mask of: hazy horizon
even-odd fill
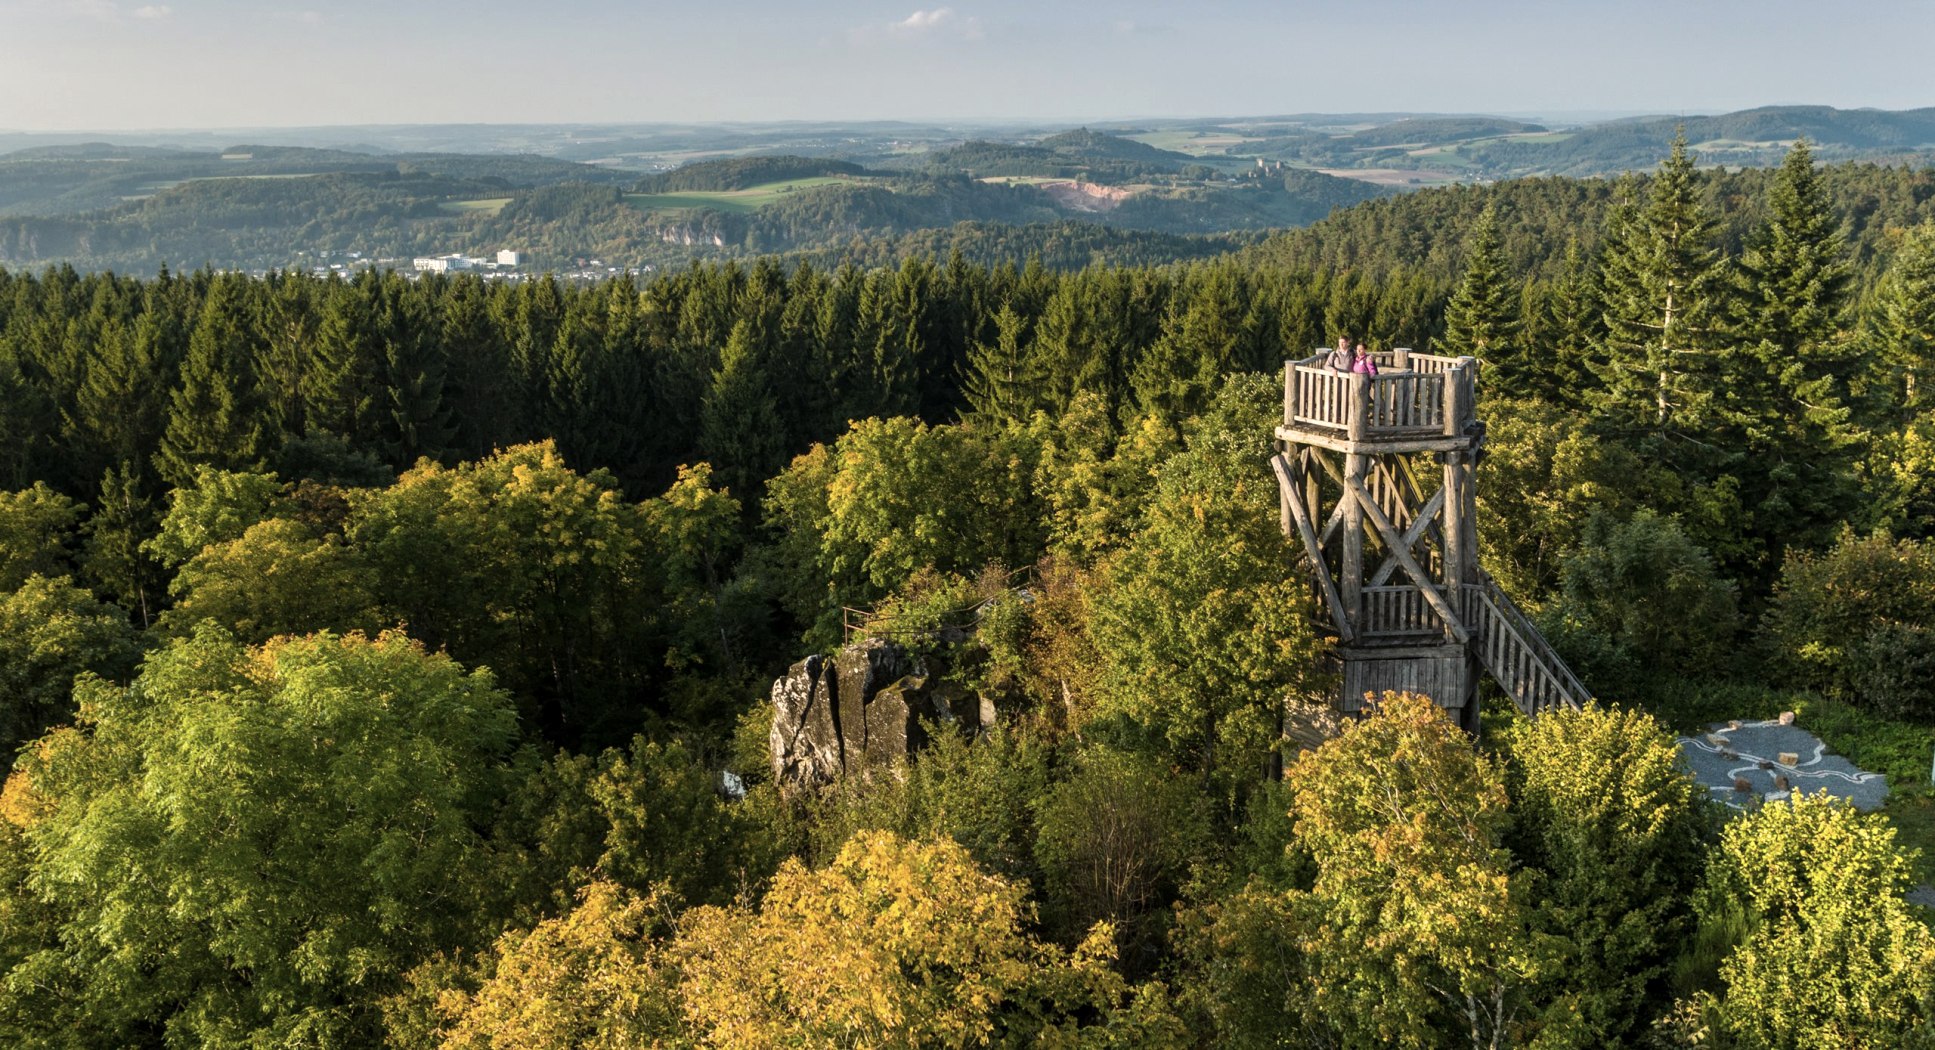
[[[761,0],[698,8],[592,0],[543,7],[504,0],[240,4],[237,0],[0,0],[0,38],[9,41],[0,76],[0,130],[43,133],[134,132],[459,124],[595,124],[902,121],[931,124],[1047,123],[1330,112],[1424,112],[1516,115],[1717,113],[1797,100],[1840,108],[1914,109],[1934,103],[1918,52],[1935,33],[1935,4],[1885,0],[1830,18],[1790,0],[1678,3],[1498,2],[1467,5],[1381,0],[1345,6],[1244,1],[1183,5],[1123,0],[1100,13],[999,0],[835,3],[807,9]]]

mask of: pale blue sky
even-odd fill
[[[859,119],[1060,121],[1125,117],[1358,111],[1515,112],[1597,111],[1708,112],[1795,102],[1896,109],[1935,105],[1928,50],[1935,37],[1935,4],[1925,0],[1858,0],[1837,12],[1821,0],[1548,0],[1369,0],[1357,3],[1117,0],[1104,4],[962,0],[803,3],[754,0],[519,2],[497,0],[0,0],[0,129],[128,129],[382,123]]]

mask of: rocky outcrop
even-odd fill
[[[927,663],[891,643],[873,638],[844,648],[830,660],[814,655],[796,664],[773,684],[774,721],[769,740],[775,780],[787,789],[828,783],[839,777],[893,766],[927,743],[925,723],[955,723],[975,732],[992,722],[992,708],[970,691],[931,674]]]

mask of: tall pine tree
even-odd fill
[[[1722,338],[1724,320],[1724,261],[1714,243],[1714,223],[1699,200],[1699,179],[1682,130],[1676,135],[1668,158],[1650,184],[1644,206],[1614,207],[1602,266],[1605,336],[1597,357],[1600,385],[1591,402],[1595,417],[1614,430],[1683,435],[1702,426],[1712,404],[1715,367],[1710,357]]]
[[[1041,403],[1044,374],[1037,357],[1024,320],[1010,305],[1004,305],[995,317],[995,340],[991,343],[976,342],[969,354],[962,389],[973,415],[994,422],[1026,420]]]
[[[735,323],[702,406],[700,446],[720,482],[747,506],[754,506],[765,480],[778,473],[788,454],[777,394],[771,386],[770,371],[773,331],[747,318]]]
[[[223,273],[212,280],[180,370],[180,381],[172,396],[171,408],[157,460],[161,473],[175,485],[187,484],[198,465],[223,469],[248,469],[261,464],[268,449],[262,408],[258,400],[253,364],[259,357],[260,340],[248,302],[249,277]]]
[[[1927,414],[1935,404],[1935,329],[1935,220],[1926,220],[1906,232],[1875,295],[1868,322],[1868,336],[1875,346],[1874,360],[1884,370],[1877,387],[1887,392],[1880,413],[1884,421],[1898,424]]]
[[[1488,364],[1485,386],[1488,390],[1514,399],[1524,396],[1532,386],[1531,370],[1517,339],[1519,291],[1509,274],[1497,235],[1495,205],[1487,204],[1473,225],[1467,237],[1464,275],[1446,307],[1444,335],[1437,352],[1450,356],[1473,356]]]

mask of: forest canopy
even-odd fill
[[[1905,891],[1930,879],[1935,580],[1935,234],[1925,173],[1815,166],[1804,143],[1771,175],[1700,171],[1680,142],[1653,176],[1608,184],[1545,180],[1371,202],[1233,257],[1170,266],[1025,267],[916,253],[873,268],[764,258],[591,283],[442,277],[0,272],[0,748],[0,1042],[30,1047],[1210,1046],[1927,1046],[1935,1035],[1935,933]],[[1387,693],[1350,721],[1317,702],[1335,683],[1268,470],[1283,364],[1339,337],[1479,358],[1485,457],[1476,474],[1484,562],[1602,702],[1525,721],[1496,696],[1476,740],[1426,697]],[[987,722],[922,725],[927,745],[887,766],[807,787],[774,776],[774,679],[855,642],[896,647]],[[1712,720],[1786,711],[1895,789],[1880,813],[1810,796],[1729,815],[1685,775],[1675,736]]]

